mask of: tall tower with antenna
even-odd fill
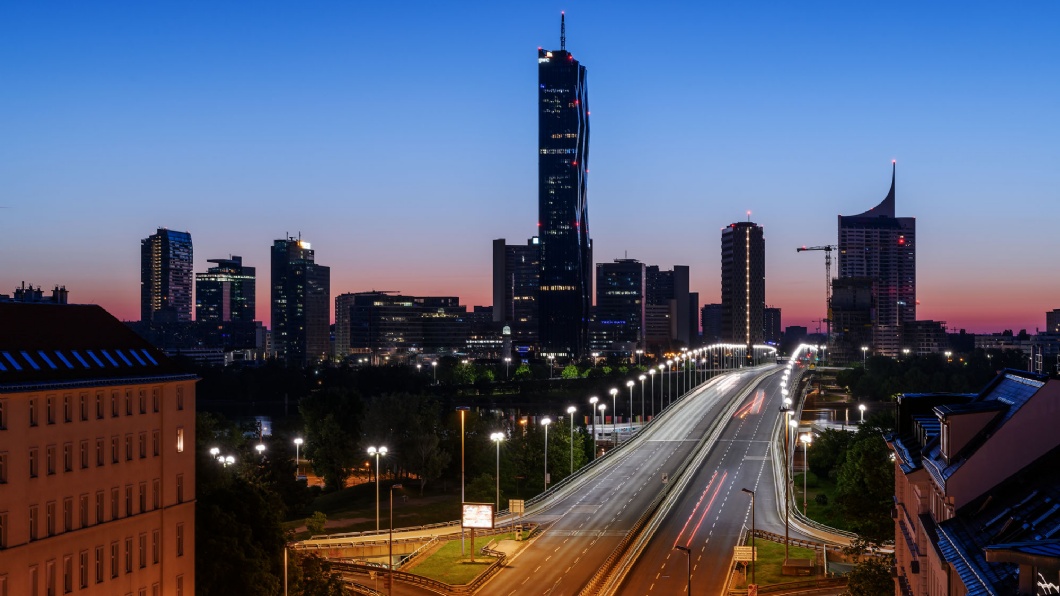
[[[538,97],[539,133],[539,206],[538,235],[540,240],[539,335],[542,354],[578,358],[586,354],[592,289],[592,255],[587,216],[587,164],[589,140],[589,114],[587,100],[586,69],[566,49],[565,14],[561,13],[560,50],[538,49],[539,78]]]

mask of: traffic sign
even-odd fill
[[[756,547],[746,546],[734,546],[734,561],[753,561],[757,559]]]

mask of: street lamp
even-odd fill
[[[375,473],[376,471],[376,502],[377,500],[376,531],[378,532],[380,528],[380,506],[379,483],[379,456],[385,456],[387,452],[387,447],[383,446],[378,448],[370,446],[367,451],[370,456],[374,456],[376,460]]]
[[[433,374],[433,381],[436,385],[437,383],[437,366],[438,364],[437,360],[431,362]]]
[[[596,407],[600,410],[601,424],[606,428],[605,419],[606,405],[605,403],[601,403]],[[595,449],[595,442],[594,447]]]
[[[509,366],[511,362],[511,358],[509,357],[505,357],[504,360],[506,368],[506,379],[509,378]]]
[[[296,481],[299,474],[299,448],[304,442],[302,438],[295,438],[293,441],[296,447]]]
[[[642,374],[638,377],[641,383],[641,394],[642,399],[641,418],[641,424],[643,425],[646,421],[645,415],[644,394],[645,387],[644,386],[644,382],[646,378],[646,375]]]
[[[546,491],[548,488],[548,482],[549,478],[548,473],[548,427],[552,421],[549,417],[544,417],[541,422],[545,429],[544,454],[544,487]]]
[[[577,409],[573,406],[569,406],[567,410],[568,414],[570,414],[570,474],[573,474],[573,416]]]
[[[860,422],[862,423],[864,422],[864,418],[865,412],[867,408],[864,404],[859,404],[858,408],[860,412],[860,418],[861,416]]]
[[[209,450],[210,455],[215,459],[219,457],[220,449],[216,447],[214,447]]]
[[[804,515],[808,515],[807,510],[807,488],[808,466],[808,446],[812,441],[812,435],[809,433],[805,433],[800,437],[800,441],[803,443],[804,449],[804,507],[803,511]]]
[[[496,432],[490,435],[490,440],[496,443],[496,495],[495,512],[499,510],[499,451],[501,442],[505,439],[504,433]]]
[[[470,409],[466,406],[460,406],[456,408],[460,413],[461,429],[461,505],[465,502],[465,421],[465,414]],[[462,557],[465,553],[464,546],[464,532],[462,526],[461,533]]]
[[[599,398],[593,395],[590,399],[592,419],[593,447],[593,459],[596,460],[597,446],[597,435],[595,431],[596,412],[597,410],[596,405],[599,400]]]
[[[902,351],[905,357],[908,358],[909,352],[910,354],[910,349],[908,348],[903,348]]]
[[[687,560],[687,579],[686,594],[691,595],[691,571],[690,564],[691,552],[689,548],[684,546],[676,545],[675,544],[674,549],[682,551],[686,554]]]
[[[259,456],[262,456],[264,451],[265,451],[266,447],[264,444],[260,443],[259,444],[255,446],[255,450],[257,451]]]
[[[867,351],[870,349],[866,346],[861,346],[861,350],[863,353],[863,367],[867,366],[866,365],[867,359]]]
[[[395,484],[390,486],[389,492],[390,500],[390,515],[389,534],[388,547],[389,555],[388,566],[389,570],[388,575],[388,593],[392,595],[393,593],[393,553],[392,549],[393,541],[393,494],[395,489],[401,489],[403,488],[402,484]]]
[[[637,361],[636,363],[638,367],[640,363],[640,358],[641,356],[644,352],[644,350],[640,349],[636,349],[635,352],[637,356]]]
[[[633,418],[633,388],[635,384],[633,380],[629,380],[626,384],[629,390],[629,414],[630,436],[631,438],[633,430],[632,426]]]
[[[235,460],[234,456],[230,455],[229,455],[222,458],[223,467],[234,464]]]
[[[755,492],[746,488],[741,488],[741,491],[750,495],[751,497],[752,521],[752,531],[751,535],[752,557],[751,566],[752,574],[752,583],[756,584],[756,580],[755,549]]]
[[[617,430],[616,426],[617,422],[617,405],[616,398],[618,390],[617,388],[612,388],[608,391],[612,397],[613,402],[612,407],[613,412],[612,415],[612,443],[617,447]]]
[[[951,362],[951,358],[953,353],[952,351],[945,351],[944,354],[947,360],[947,362]]]
[[[654,398],[654,378],[656,371],[654,367],[650,367],[648,371],[649,376],[651,380],[652,404],[652,410],[653,418],[655,417]]]
[[[667,405],[672,402],[673,386],[672,372],[673,368],[674,360],[667,360],[666,364],[667,366]]]

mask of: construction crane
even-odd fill
[[[804,246],[796,248],[797,252],[810,251],[823,251],[825,255],[826,281],[826,318],[822,320],[826,323],[826,335],[828,346],[831,349],[831,324],[832,320],[831,313],[831,294],[832,290],[831,261],[831,252],[839,247],[835,245],[823,245],[810,247]]]

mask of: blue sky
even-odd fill
[[[332,271],[332,294],[373,289],[460,296],[470,305],[490,303],[490,241],[501,236],[520,243],[534,233],[536,218],[536,47],[557,48],[560,10],[567,10],[567,46],[588,69],[591,119],[589,222],[597,262],[626,256],[659,265],[688,264],[703,304],[719,300],[720,228],[751,213],[767,234],[767,302],[784,308],[784,324],[804,324],[824,313],[824,279],[821,253],[795,254],[795,246],[835,243],[837,217],[874,207],[888,189],[891,159],[898,159],[897,214],[917,217],[920,316],[975,330],[1044,327],[1044,311],[1060,307],[1056,222],[1060,212],[1060,6],[1054,2],[986,3],[700,2],[434,3],[8,3],[0,5],[0,237],[0,293],[21,282],[68,286],[73,300],[100,303],[122,318],[138,318],[139,241],[161,226],[192,232],[198,272],[208,259],[237,254],[260,269],[258,318],[267,319],[268,248],[274,239],[301,232]]]

